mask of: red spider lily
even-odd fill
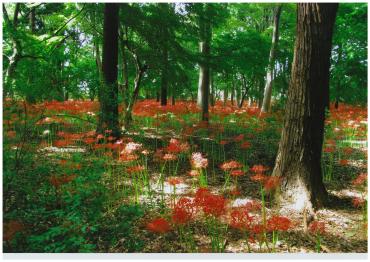
[[[244,138],[244,134],[241,134],[237,136],[232,139],[236,142],[239,142],[243,140]]]
[[[204,204],[204,200],[206,196],[210,195],[211,193],[207,188],[203,188],[202,187],[198,188],[198,189],[195,194],[195,202],[196,202],[198,206],[202,206]]]
[[[232,170],[230,174],[232,176],[236,177],[244,175],[246,173],[242,170],[238,170],[240,169],[236,170]]]
[[[148,223],[147,224],[146,229],[150,231],[156,233],[165,233],[171,230],[171,227],[169,223],[166,219],[162,218],[157,218]]]
[[[224,162],[220,167],[222,170],[227,171],[229,170],[241,168],[243,165],[236,161],[232,160],[233,161]]]
[[[366,201],[364,198],[356,197],[352,199],[352,203],[354,207],[358,208],[364,206],[364,205]]]
[[[343,166],[348,165],[349,161],[346,159],[341,159],[339,162],[339,164]]]
[[[129,154],[125,155],[120,155],[119,160],[119,161],[126,162],[131,162],[137,160],[139,158],[138,155],[134,154]]]
[[[242,207],[244,208],[250,212],[252,211],[256,211],[260,210],[262,206],[260,205],[262,204],[254,200],[253,200],[248,202]]]
[[[189,173],[190,176],[195,177],[200,175],[199,171],[197,170],[191,170]]]
[[[325,223],[320,221],[314,221],[310,224],[309,228],[309,232],[315,235],[323,235],[325,232]]]
[[[57,140],[53,142],[54,146],[57,147],[65,147],[70,145],[73,144],[73,141],[67,140]]]
[[[76,178],[76,176],[75,174],[69,175],[65,175],[67,174],[60,176],[54,176],[56,175],[51,176],[49,180],[52,185],[57,188],[58,188],[62,185],[68,183],[72,181]]]
[[[349,155],[353,153],[353,148],[349,147],[347,147],[343,149],[344,154]]]
[[[212,215],[216,217],[218,217],[225,213],[226,207],[226,199],[225,199],[221,196],[213,194],[208,190],[204,188],[199,188],[196,193],[195,198],[195,202],[198,206],[202,208],[204,213],[208,215]]]
[[[173,161],[177,159],[177,156],[175,154],[167,153],[162,157],[164,159],[162,160],[169,161]]]
[[[251,180],[257,182],[263,183],[268,177],[262,174],[257,174],[255,175],[250,177]]]
[[[180,141],[172,138],[167,148],[166,148],[168,152],[177,154],[189,151],[190,147],[188,143],[180,143]]]
[[[251,232],[256,235],[260,235],[265,232],[265,228],[263,224],[255,224],[257,225],[253,225],[251,228]]]
[[[353,185],[358,186],[364,184],[367,180],[367,173],[360,173],[360,175],[354,180],[352,182]]]
[[[222,196],[216,195],[211,194],[204,199],[203,212],[208,215],[212,215],[216,217],[218,217],[225,213],[226,205],[226,198],[225,200]]]
[[[16,135],[16,131],[7,131],[6,135],[7,133],[7,137],[12,138],[14,138]]]
[[[197,152],[198,153],[192,153],[192,156],[191,163],[194,168],[197,169],[207,168],[208,164],[208,159],[204,158],[201,153]]]
[[[240,209],[235,209],[231,212],[230,217],[231,217],[230,226],[237,229],[244,231],[247,231],[251,229],[253,220],[253,217],[249,215],[248,210],[247,210],[243,208],[238,208]]]
[[[329,147],[325,147],[323,151],[326,153],[333,153],[335,150],[335,148],[331,146]]]
[[[144,170],[146,169],[142,166],[140,165],[136,165],[138,166],[126,167],[126,172],[130,174],[133,173],[138,173],[143,171]]]
[[[67,166],[65,165],[69,162],[65,159],[61,159],[59,162],[60,165],[63,166]]]
[[[8,241],[12,240],[16,233],[17,233],[23,230],[24,229],[24,225],[21,222],[13,220],[12,221],[6,222],[3,223],[3,239],[4,241]]]
[[[174,186],[183,182],[184,181],[180,178],[176,177],[169,177],[167,180],[167,181],[170,185]]]
[[[240,196],[241,194],[241,192],[236,188],[235,188],[230,191],[230,195],[236,196]]]
[[[270,231],[286,231],[290,228],[292,224],[291,220],[285,217],[279,216],[274,216],[267,220],[267,230]]]
[[[194,202],[190,199],[185,197],[183,197],[179,199],[172,212],[172,223],[182,225],[187,223],[192,219],[194,214],[196,210]]]
[[[276,189],[279,185],[281,180],[280,177],[275,176],[271,176],[267,178],[264,183],[264,188],[266,192],[272,191],[272,190]]]
[[[83,140],[84,143],[89,145],[90,144],[94,144],[96,140],[94,138],[90,137],[86,138]]]
[[[247,149],[251,147],[251,143],[247,141],[244,142],[239,146],[243,149]]]
[[[254,165],[250,170],[255,173],[259,174],[263,173],[269,169],[269,168],[262,165]]]
[[[229,142],[225,140],[222,140],[218,143],[221,145],[225,145],[229,143]]]
[[[96,138],[97,140],[104,139],[104,135],[100,134],[98,134]]]

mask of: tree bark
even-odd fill
[[[329,103],[329,71],[333,29],[338,3],[304,3],[298,4],[297,15],[297,30],[291,79],[288,92],[288,97],[285,112],[284,126],[279,146],[278,154],[273,172],[273,176],[281,177],[281,186],[277,196],[281,207],[312,214],[314,208],[324,205],[327,199],[327,192],[323,183],[321,160],[323,141],[325,110]]]
[[[210,81],[210,49],[212,32],[210,18],[210,8],[211,8],[209,4],[204,4],[203,8],[203,13],[200,18],[199,24],[200,32],[200,40],[199,47],[201,56],[201,60],[199,64],[200,69],[199,78],[198,93],[198,97],[197,104],[202,108],[202,114],[201,121],[209,121],[209,111],[208,113],[209,105]]]
[[[265,88],[264,91],[264,95],[261,112],[268,112],[270,109],[272,90],[272,84],[273,80],[276,51],[278,43],[279,35],[279,22],[281,11],[282,6],[280,3],[274,10],[273,28],[272,41],[269,58],[269,64],[267,69],[266,82]]]
[[[163,44],[163,57],[161,75],[161,106],[166,106],[167,104],[167,100],[168,82],[168,51],[167,44]]]
[[[104,41],[103,48],[103,56],[102,67],[104,82],[100,87],[101,88],[100,97],[100,112],[97,130],[98,133],[102,133],[106,130],[111,130],[112,135],[117,138],[120,136],[118,116],[118,85],[117,80],[118,70],[117,66],[118,62],[118,40],[119,18],[119,4],[113,3],[106,3],[104,10],[104,29],[103,37]]]

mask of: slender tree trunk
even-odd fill
[[[284,124],[277,157],[272,176],[277,176],[281,178],[280,193],[278,197],[281,207],[312,214],[314,208],[322,206],[327,201],[327,192],[323,183],[321,160],[323,141],[325,111],[329,102],[329,71],[333,29],[338,3],[304,3],[298,4],[297,15],[297,33],[295,45],[293,65],[286,106]]]
[[[9,58],[9,63],[7,68],[5,72],[4,81],[4,100],[7,95],[13,95],[13,87],[15,79],[14,74],[15,76],[16,68],[22,57],[22,47],[20,42],[17,37],[18,13],[19,15],[20,5],[22,3],[16,3],[13,19],[11,22],[4,4],[3,5],[3,14],[6,24],[9,28],[10,36],[12,43],[12,47],[13,51],[11,56]]]
[[[102,67],[104,82],[100,87],[101,88],[100,97],[100,114],[97,130],[98,134],[111,129],[112,133],[117,139],[120,135],[118,116],[118,86],[117,79],[118,71],[117,67],[118,61],[118,38],[119,16],[119,4],[113,3],[106,3],[104,10],[104,31],[103,58]]]
[[[279,22],[281,11],[282,6],[280,3],[274,10],[273,28],[272,41],[269,58],[269,64],[267,69],[266,82],[265,88],[264,91],[264,95],[261,112],[268,112],[270,108],[272,91],[272,86],[274,71],[275,59],[275,55],[278,44],[279,34]]]
[[[129,86],[128,69],[128,65],[126,53],[126,47],[124,42],[123,35],[125,35],[126,36],[126,40],[127,42],[127,27],[125,27],[121,29],[121,36],[122,34],[121,42],[120,46],[121,46],[122,69],[122,78],[123,82],[122,86],[121,91],[123,97],[123,101],[124,107],[129,103]]]
[[[166,106],[167,105],[167,101],[168,83],[168,51],[167,46],[165,43],[163,46],[163,57],[161,75],[161,104],[162,106]]]
[[[336,94],[335,105],[335,109],[338,109],[339,105],[340,95],[341,83],[341,79],[338,77],[336,81]],[[338,66],[341,62],[342,58],[342,48],[341,44],[339,44],[338,49],[338,59],[337,64]]]
[[[199,64],[200,68],[199,80],[198,91],[198,101],[197,99],[198,106],[200,106],[202,110],[202,121],[207,121],[208,123],[209,117],[209,104],[210,82],[210,49],[212,32],[210,18],[210,10],[211,6],[208,4],[203,4],[203,13],[200,19],[199,25],[200,29],[200,41],[199,45],[201,57],[201,60]]]

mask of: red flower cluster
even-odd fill
[[[262,165],[254,165],[250,170],[255,173],[257,174],[261,174],[268,170],[269,168]]]
[[[225,213],[226,209],[226,199],[219,195],[212,194],[208,189],[204,188],[199,188],[196,193],[195,198],[195,202],[197,206],[201,207],[204,213],[208,215],[212,215],[213,216],[218,217]]]
[[[178,200],[172,212],[172,223],[182,225],[187,223],[192,219],[194,214],[195,214],[196,208],[194,201],[188,198],[184,197],[183,197]]]
[[[157,218],[148,223],[147,224],[146,229],[150,231],[156,233],[165,233],[171,230],[171,227],[169,223],[166,219],[162,218]]]
[[[231,216],[230,226],[237,229],[244,231],[247,231],[251,229],[253,220],[253,217],[249,215],[249,213],[247,209],[242,207],[242,208],[235,209],[232,211],[230,216]]]
[[[238,169],[243,167],[243,165],[236,161],[232,160],[233,161],[224,162],[220,167],[222,170],[227,171],[234,169]]]
[[[180,143],[180,141],[172,138],[167,148],[166,147],[167,152],[177,154],[189,151],[190,147],[188,143]]]
[[[291,222],[288,218],[280,216],[272,216],[267,222],[267,230],[270,231],[286,231],[290,228],[292,223]]]

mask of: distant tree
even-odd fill
[[[262,105],[261,112],[265,112],[269,111],[270,107],[272,91],[272,84],[274,75],[275,59],[275,55],[278,44],[279,36],[279,23],[282,6],[280,3],[276,8],[274,8],[272,42],[270,51],[268,69],[267,67],[266,82],[264,92],[264,96]]]
[[[294,59],[285,113],[284,125],[273,175],[281,178],[281,186],[278,196],[280,205],[300,211],[312,212],[314,207],[319,207],[326,203],[327,197],[327,192],[323,183],[321,164],[324,128],[325,111],[329,103],[329,72],[333,30],[338,4],[334,3],[305,3],[298,4],[297,15],[297,33],[294,54]]]

